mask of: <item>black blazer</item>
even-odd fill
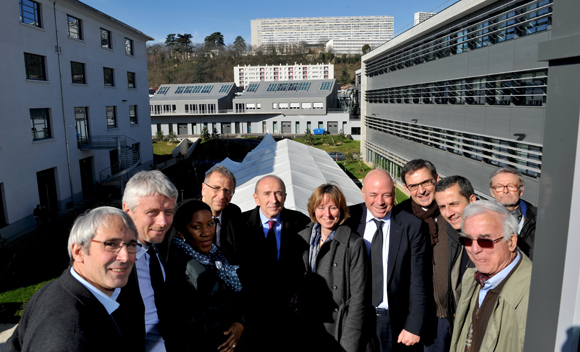
[[[422,336],[425,324],[427,311],[427,303],[430,296],[432,282],[431,277],[431,264],[429,260],[427,241],[428,229],[424,227],[423,222],[418,218],[406,211],[402,210],[395,214],[391,212],[388,262],[387,269],[389,314],[391,318],[393,345],[401,345],[396,343],[398,336],[403,329],[416,335]],[[363,237],[366,225],[367,207],[363,203],[349,207],[350,217],[346,224]]]
[[[139,323],[144,317],[132,317],[128,304],[122,304],[113,314],[114,321],[104,307],[90,291],[71,275],[68,267],[59,278],[45,285],[37,292],[33,296],[26,306],[21,321],[4,347],[3,351],[7,352],[18,351],[44,351],[48,352],[75,351],[144,351],[144,342],[140,336],[134,335],[135,330],[129,329],[127,323]]]
[[[231,260],[235,254],[235,242],[233,236],[233,222],[242,214],[241,210],[236,204],[230,203],[222,212],[221,226],[220,237],[220,249],[226,258],[231,262]]]

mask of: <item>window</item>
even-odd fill
[[[26,78],[33,80],[41,80],[45,81],[46,79],[45,62],[45,58],[42,56],[32,54],[24,53],[26,73]]]
[[[115,128],[117,127],[116,116],[116,107],[114,106],[108,106],[106,107],[107,127],[108,129]]]
[[[133,40],[126,38],[125,39],[125,51],[127,55],[129,55],[133,56]]]
[[[83,39],[82,34],[81,20],[72,16],[68,15],[67,16],[67,23],[68,37],[76,39],[81,40]]]
[[[32,127],[33,140],[40,140],[50,138],[52,137],[50,128],[49,109],[43,108],[41,109],[30,109],[30,115],[31,119]]]
[[[112,49],[112,41],[111,32],[108,30],[102,28],[100,29],[101,43],[101,47],[103,48]]]
[[[32,26],[41,27],[40,5],[36,2],[28,0],[19,0],[20,10],[20,22],[27,24]]]
[[[351,135],[360,135],[361,128],[359,127],[351,127]]]
[[[127,72],[128,88],[136,88],[135,77],[135,73],[133,72]]]
[[[105,67],[104,69],[103,67],[104,75],[104,85],[106,86],[113,87],[115,86],[114,81],[114,69]]]
[[[137,105],[130,105],[129,108],[130,125],[134,125],[138,124],[137,111]]]
[[[77,84],[86,84],[85,69],[85,64],[71,61],[72,81],[72,83]]]
[[[246,129],[247,127],[247,133],[251,133],[252,132],[251,129],[251,122],[247,122],[246,125],[247,123]]]

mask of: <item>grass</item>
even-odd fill
[[[322,136],[314,136],[314,147],[321,149],[327,152],[334,151],[338,151],[344,153],[351,152],[360,153],[360,141],[351,140],[347,140],[340,144],[337,140],[337,136],[333,135],[327,135],[326,137],[329,143],[330,144],[324,144]],[[303,138],[294,138],[293,140],[303,144],[306,144]],[[333,145],[331,137],[336,141],[336,146]]]
[[[152,143],[153,147],[153,153],[157,155],[162,155],[171,154],[173,150],[177,145],[178,143],[171,142],[165,141],[155,141],[155,139]]]
[[[409,196],[405,194],[405,193],[401,191],[396,187],[395,188],[396,195],[395,196],[396,203],[394,204],[398,204],[405,200],[406,200],[410,197]]]
[[[33,285],[12,290],[6,292],[0,293],[0,306],[9,305],[18,305],[19,308],[12,314],[17,317],[21,316],[25,305],[36,291],[53,279],[46,281]]]

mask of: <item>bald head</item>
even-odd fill
[[[365,176],[362,190],[362,194],[367,208],[375,218],[380,219],[384,218],[392,209],[394,203],[395,193],[393,180],[386,170],[376,169],[372,170]]]

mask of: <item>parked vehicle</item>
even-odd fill
[[[335,151],[330,151],[332,152],[328,152],[328,154],[333,160],[338,161],[345,161],[346,157],[343,153]]]

